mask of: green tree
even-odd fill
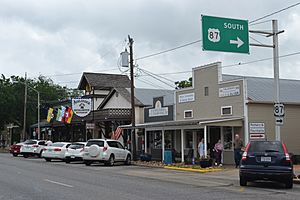
[[[36,79],[27,79],[28,88],[27,93],[27,112],[26,127],[28,127],[32,124],[37,122],[37,93],[29,88],[33,88],[40,92],[40,97],[41,119],[45,118],[47,113],[47,109],[51,106],[53,102],[58,102],[62,100],[66,100],[74,95],[80,95],[80,91],[69,89],[56,84],[50,79],[44,76],[40,76]],[[6,124],[13,123],[21,127],[23,126],[24,95],[25,79],[22,77],[17,76],[13,76],[6,78],[3,74],[0,78],[0,130],[4,129]]]
[[[185,88],[193,86],[192,85],[192,77],[191,77],[187,80],[177,81],[175,82],[176,88],[177,89]]]

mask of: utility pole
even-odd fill
[[[27,100],[27,74],[25,71],[25,84],[24,99],[24,109],[23,124],[22,137],[21,140],[22,138],[24,142],[26,138],[26,116]]]
[[[279,77],[279,51],[278,36],[279,34],[284,32],[283,30],[279,31],[278,28],[278,21],[276,20],[272,20],[272,32],[262,31],[257,31],[251,30],[248,32],[253,33],[258,33],[266,35],[266,37],[274,36],[273,37],[273,43],[272,45],[256,44],[250,44],[250,46],[266,47],[273,48],[273,60],[274,78],[274,83],[275,87],[274,94],[274,102],[275,104],[280,103],[280,96]],[[275,140],[279,141],[281,140],[280,133],[280,125],[277,124],[277,121],[275,124]]]
[[[36,91],[38,95],[38,140],[40,140],[40,133],[41,135],[40,128],[40,92]]]
[[[129,42],[130,56],[130,69],[131,87],[131,105],[132,115],[131,113],[132,119],[132,132],[131,136],[132,140],[132,148],[133,160],[137,159],[136,158],[136,142],[135,125],[135,102],[134,85],[134,74],[133,57],[133,39],[128,35]]]
[[[273,36],[273,46],[274,44],[273,53],[273,59],[274,73],[275,91],[275,103],[280,103],[280,98],[279,79],[279,59],[278,40],[278,21],[276,20],[272,20]],[[275,139],[278,141],[280,141],[280,126],[276,124],[275,129]]]

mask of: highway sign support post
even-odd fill
[[[203,50],[220,51],[224,52],[243,53],[249,53],[249,38],[248,21],[246,20],[233,19],[229,18],[224,18],[209,16],[202,15],[202,32]]]

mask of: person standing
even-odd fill
[[[234,146],[234,157],[236,168],[238,168],[240,164],[241,156],[241,150],[243,146],[243,141],[241,140],[239,135],[237,134],[235,135]]]
[[[215,164],[216,165],[222,166],[222,160],[223,144],[221,142],[220,138],[216,144],[215,143],[214,149],[216,161]]]
[[[198,146],[198,151],[200,158],[200,160],[204,158],[204,139],[202,138],[199,143]]]

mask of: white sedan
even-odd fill
[[[52,143],[51,145],[44,148],[42,153],[42,157],[48,162],[49,162],[53,159],[65,160],[65,153],[67,149],[71,144],[72,143],[64,142],[54,142],[56,143]]]
[[[72,161],[82,161],[83,159],[84,148],[86,144],[86,142],[74,142],[76,143],[72,143],[67,149],[65,153],[65,161],[66,163],[70,163]]]

